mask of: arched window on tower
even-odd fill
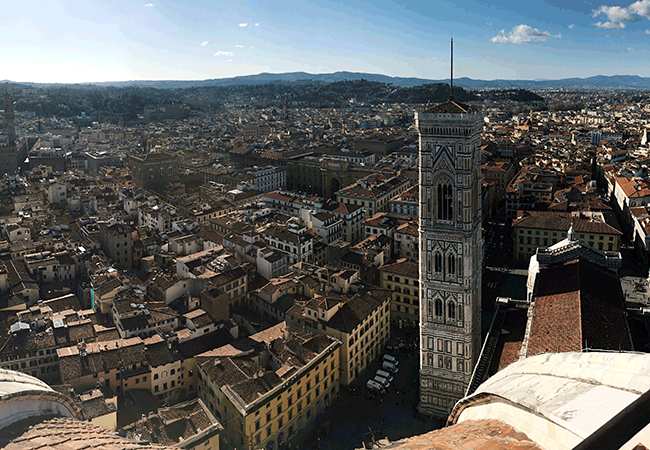
[[[442,255],[438,252],[436,252],[434,258],[434,269],[436,273],[442,273],[443,270],[442,265]]]
[[[453,254],[449,254],[447,260],[447,266],[448,274],[454,277],[456,270],[455,258]]]
[[[436,299],[435,302],[435,316],[439,318],[442,318],[443,314],[443,303],[441,299]]]
[[[449,301],[447,304],[447,319],[455,321],[456,319],[456,305],[454,301]]]
[[[437,186],[437,196],[438,204],[437,206],[438,220],[442,220],[449,221],[453,220],[453,197],[452,188],[451,184],[442,183]]]

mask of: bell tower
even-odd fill
[[[420,402],[418,408],[421,413],[446,418],[456,402],[464,396],[481,349],[482,214],[480,156],[481,134],[484,118],[468,106],[455,101],[453,97],[453,68],[450,83],[450,95],[447,101],[415,114],[415,122],[419,133],[420,201],[419,235],[420,319]],[[452,63],[453,67],[453,43],[452,39]]]

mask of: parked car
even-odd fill
[[[399,365],[399,361],[393,356],[388,354],[384,354],[383,357],[383,361],[389,362],[394,365],[397,366]]]
[[[372,391],[381,393],[385,393],[385,388],[379,383],[373,380],[368,380],[366,385],[369,390]]]
[[[394,379],[392,375],[388,372],[384,370],[379,369],[376,373],[377,376],[387,379],[389,383],[392,383],[393,379]]]
[[[396,374],[398,371],[398,367],[395,365],[387,361],[384,361],[382,364],[382,368],[387,371],[393,374]]]
[[[387,379],[383,378],[384,377],[375,376],[372,381],[373,381],[381,385],[385,389],[387,390],[390,386],[390,384]]]

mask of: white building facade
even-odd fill
[[[423,112],[416,112],[415,121],[419,136],[420,189],[419,195],[420,329],[420,402],[418,408],[421,413],[439,417],[447,417],[456,402],[464,396],[481,349],[481,280],[482,276],[481,253],[482,246],[481,227],[481,188],[480,149],[483,118],[468,107],[450,99]]]

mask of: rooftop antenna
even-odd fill
[[[451,69],[450,80],[450,92],[449,101],[453,100],[453,36],[451,39],[451,64],[450,71]]]

